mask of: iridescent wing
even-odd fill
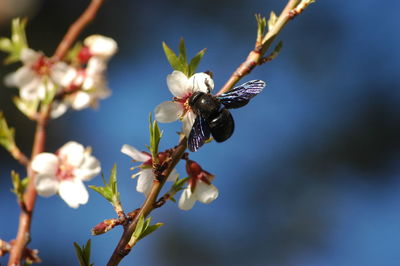
[[[210,130],[205,120],[201,115],[197,115],[197,116],[190,132],[188,140],[188,147],[190,151],[194,152],[198,150],[205,142],[206,140],[210,138]]]
[[[245,83],[239,86],[234,88],[226,93],[222,94],[216,97],[224,104],[224,106],[229,109],[242,107],[247,104],[250,100],[252,98],[261,92],[266,85],[264,81],[260,80],[253,80]]]

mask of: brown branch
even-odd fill
[[[170,155],[171,160],[167,168],[159,175],[163,177],[161,179],[157,175],[154,181],[149,195],[146,199],[136,216],[134,220],[125,229],[122,235],[118,244],[108,262],[107,265],[108,266],[118,265],[121,260],[131,251],[132,246],[131,248],[128,244],[135,229],[138,221],[141,216],[147,217],[155,207],[155,203],[157,199],[158,195],[166,180],[169,175],[179,161],[182,157],[187,147],[187,140],[185,136],[180,142],[173,150],[171,157]]]
[[[82,31],[95,17],[104,0],[92,0],[90,4],[84,12],[70,27],[63,39],[58,46],[53,56],[53,60],[57,61],[62,60],[65,55],[68,51],[68,50],[72,45]]]
[[[273,27],[269,30],[263,39],[261,46],[256,43],[255,47],[248,55],[245,61],[233,72],[228,80],[216,95],[219,95],[228,91],[240,80],[245,76],[249,74],[256,66],[262,63],[262,59],[264,54],[270,47],[275,38],[280,32],[291,18],[291,11],[299,4],[300,0],[290,0],[285,7],[281,13]]]
[[[26,167],[28,167],[29,163],[29,160],[25,154],[21,152],[21,151],[18,147],[14,145],[14,146],[10,151],[10,152],[14,159],[15,159],[21,164]]]
[[[32,218],[33,211],[37,195],[35,190],[34,173],[29,165],[27,169],[29,180],[28,185],[24,194],[23,207],[20,214],[17,236],[13,244],[10,252],[10,256],[9,260],[8,265],[20,265],[21,260],[23,256],[23,253],[27,245],[30,240],[30,229]],[[50,104],[46,109],[41,112],[37,120],[37,124],[35,134],[34,141],[31,158],[34,158],[38,154],[44,151],[45,146],[46,132],[46,125],[48,121],[51,108]]]

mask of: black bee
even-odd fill
[[[228,92],[215,97],[209,93],[207,93],[196,91],[189,99],[189,105],[197,116],[194,123],[188,138],[188,144],[189,150],[193,152],[198,150],[211,135],[218,142],[222,142],[228,139],[233,134],[234,128],[234,121],[229,109],[241,107],[245,105],[265,87],[265,82],[260,80],[253,80],[234,88]]]

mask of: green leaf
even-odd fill
[[[4,116],[2,112],[0,110],[0,145],[2,146],[9,151],[11,151],[15,146],[15,140],[14,135],[15,137],[15,133],[14,129],[9,127]]]
[[[6,52],[12,52],[13,49],[13,45],[10,39],[3,37],[1,37],[0,40],[0,50]]]
[[[36,100],[30,101],[20,99],[22,98],[17,97],[13,97],[13,101],[16,106],[24,115],[33,120],[36,116],[37,114],[37,110],[39,106],[40,100]]]
[[[141,235],[139,239],[139,240],[144,238],[145,237],[149,235],[159,228],[160,227],[164,225],[163,223],[157,223],[150,226],[147,226],[143,233]]]
[[[102,178],[104,185],[104,187],[99,187],[91,185],[89,187],[98,193],[111,203],[114,206],[120,206],[120,193],[118,192],[117,179],[117,167],[115,163],[111,171],[109,180],[108,184],[107,182],[103,175],[102,174]]]
[[[272,11],[271,11],[269,20],[268,21],[268,29],[271,30],[276,23],[276,22],[278,18],[274,12]]]
[[[191,60],[189,66],[189,77],[196,73],[195,72],[198,66],[206,51],[206,48],[204,48],[195,55]]]
[[[23,200],[23,194],[27,186],[28,182],[28,178],[20,179],[20,175],[17,172],[13,171],[11,172],[11,176],[13,187],[14,188],[10,191],[13,193],[17,196],[18,200],[18,201],[22,202]]]
[[[149,118],[149,122],[150,140],[150,144],[149,149],[152,155],[153,160],[156,160],[157,162],[158,156],[157,158],[158,153],[158,149],[159,143],[161,139],[162,135],[162,133],[159,128],[158,124],[156,120],[153,121],[151,113],[150,112]]]
[[[28,20],[24,19],[17,18],[12,21],[11,35],[11,39],[5,38],[0,38],[0,50],[9,53],[8,57],[5,58],[4,63],[7,64],[19,61],[20,59],[21,52],[24,48],[28,47],[25,31],[27,21]]]
[[[75,248],[76,254],[78,258],[79,262],[81,266],[92,266],[93,264],[94,263],[90,263],[91,244],[91,240],[89,239],[86,244],[87,245],[83,244],[81,248],[75,241],[73,244]]]
[[[182,71],[183,69],[183,68],[180,61],[178,56],[176,55],[172,49],[168,47],[168,45],[164,42],[162,43],[164,51],[164,52],[166,56],[169,63],[174,70]]]
[[[267,22],[266,23],[266,18],[264,17],[260,14],[256,14],[255,16],[257,23],[257,42],[260,43],[261,43],[263,36],[264,36]]]
[[[185,64],[187,62],[186,51],[184,40],[183,38],[180,39],[179,48],[179,58],[181,58],[181,63]]]
[[[138,222],[136,226],[135,230],[133,234],[133,236],[136,240],[135,242],[139,239],[143,231],[143,230],[145,223],[144,217],[145,216],[141,215],[138,220]]]

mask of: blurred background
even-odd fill
[[[159,231],[139,243],[120,265],[400,265],[400,79],[400,39],[398,19],[399,0],[318,1],[288,25],[278,38],[285,44],[277,59],[254,70],[245,80],[261,79],[267,82],[267,88],[246,107],[232,111],[237,129],[229,140],[221,144],[212,142],[190,156],[216,177],[214,183],[220,190],[220,197],[210,205],[197,204],[190,212],[180,211],[172,201],[152,214],[153,221],[166,223]],[[106,1],[95,20],[80,37],[96,33],[112,37],[119,43],[119,52],[110,62],[108,74],[112,96],[101,102],[99,110],[71,111],[49,124],[47,150],[53,152],[70,139],[92,147],[94,155],[101,160],[103,171],[107,176],[114,163],[118,164],[118,177],[123,206],[129,211],[139,207],[145,197],[135,191],[136,181],[130,178],[131,159],[118,151],[123,144],[129,144],[143,150],[148,142],[148,114],[161,102],[171,98],[164,79],[171,71],[162,51],[161,41],[176,49],[180,37],[184,36],[190,56],[206,46],[207,52],[198,70],[214,72],[216,88],[220,88],[253,47],[256,30],[255,13],[261,13],[268,17],[270,11],[280,12],[287,1],[259,0],[235,1],[189,1],[177,0],[135,1]],[[105,265],[121,234],[121,227],[95,238],[90,235],[90,228],[104,219],[115,217],[111,205],[91,190],[89,203],[76,210],[68,207],[59,197],[39,198],[35,210],[30,248],[38,248],[45,265],[77,265],[72,242],[82,244],[92,237],[92,257],[96,265]],[[0,0],[0,36],[9,36],[10,19],[17,16],[29,16],[27,33],[30,46],[51,56],[69,26],[81,13],[90,1]],[[19,210],[11,190],[10,170],[15,169],[23,175],[24,171],[4,150],[0,148],[0,239],[11,240],[16,234]],[[35,125],[19,113],[10,100],[18,91],[0,84],[0,105],[10,125],[16,128],[16,138],[21,149],[29,155]],[[175,146],[180,123],[160,124],[165,133],[160,148],[165,149]],[[20,65],[0,67],[1,79]],[[100,177],[88,184],[101,185]],[[184,168],[181,164],[177,170],[184,176]],[[6,258],[0,258],[0,264],[6,263]]]

